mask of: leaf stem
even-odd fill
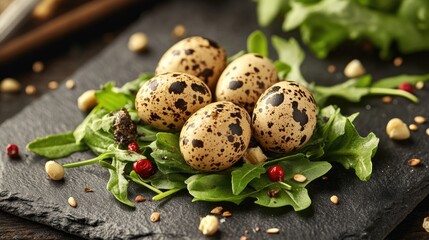
[[[149,184],[142,181],[133,181],[153,191],[154,192],[158,193],[158,195],[163,193],[165,193],[160,190],[154,187]]]
[[[65,168],[72,168],[77,167],[94,164],[94,163],[98,163],[101,160],[112,157],[113,156],[112,153],[105,153],[93,158],[88,160],[71,163],[65,164],[62,166]]]
[[[292,186],[286,183],[280,181],[278,182],[281,186],[281,187],[287,190],[292,190]]]
[[[383,88],[371,87],[373,88],[369,88],[369,92],[368,95],[390,95],[403,97],[409,99],[409,100],[414,102],[417,103],[419,102],[418,98],[414,95],[410,93],[399,89],[395,89]]]
[[[169,196],[183,189],[184,188],[176,188],[163,192],[162,192],[152,198],[152,200],[157,201]]]

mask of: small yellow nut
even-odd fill
[[[210,236],[215,234],[218,230],[219,226],[219,222],[218,218],[212,215],[207,215],[207,216],[203,218],[201,218],[200,222],[199,227],[198,229],[206,236]]]
[[[68,199],[68,203],[71,207],[76,208],[77,207],[77,203],[75,199],[73,197],[69,197]]]
[[[344,70],[344,75],[349,78],[353,78],[358,77],[366,73],[366,71],[362,64],[359,60],[355,59],[353,60],[347,64]]]
[[[178,25],[176,25],[173,30],[171,35],[172,35],[173,38],[183,38],[186,34],[186,29],[184,25],[180,24]]]
[[[392,118],[387,124],[386,128],[386,132],[390,139],[395,140],[405,140],[409,138],[410,136],[410,131],[408,127],[401,119],[397,118]]]
[[[75,82],[74,80],[70,79],[68,80],[67,80],[65,84],[66,86],[66,88],[71,89],[73,89],[74,88],[76,83]]]
[[[270,228],[266,230],[266,233],[271,234],[277,234],[281,231],[280,230],[279,228]]]
[[[330,200],[334,205],[338,205],[339,201],[339,200],[338,196],[334,195],[333,194],[330,198]]]
[[[25,93],[28,95],[35,95],[37,92],[37,88],[33,85],[27,85],[25,89]]]
[[[96,91],[94,90],[89,90],[85,92],[78,98],[77,102],[78,108],[82,111],[86,112],[90,110],[97,105],[97,102],[95,94]]]
[[[150,217],[151,222],[156,222],[160,220],[160,213],[158,212],[153,212]]]
[[[256,164],[261,163],[266,161],[267,159],[266,155],[265,155],[259,146],[258,147],[248,148],[245,153],[243,157],[243,160],[247,163],[252,164]]]
[[[15,93],[19,92],[21,88],[21,84],[15,79],[11,78],[6,78],[2,80],[0,86],[0,92],[5,93]]]
[[[37,62],[34,62],[32,68],[35,73],[40,73],[44,70],[45,66],[43,62],[39,61],[35,61]]]
[[[425,230],[427,232],[429,232],[429,217],[425,217],[427,218],[424,218],[422,226]]]
[[[128,43],[128,47],[130,51],[135,52],[141,52],[143,51],[147,48],[148,44],[148,40],[147,35],[141,32],[137,32],[139,33],[134,33],[130,38]]]
[[[51,161],[46,162],[45,166],[45,170],[47,173],[50,179],[55,180],[55,181],[62,180],[64,177],[64,170],[63,166],[54,161],[51,160]]]

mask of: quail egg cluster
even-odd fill
[[[161,58],[157,66],[154,77],[143,85],[136,95],[135,106],[141,120],[155,128],[166,131],[180,132],[180,150],[186,163],[196,170],[207,172],[221,171],[230,167],[240,160],[245,154],[252,136],[264,151],[287,153],[298,150],[311,138],[316,125],[316,104],[309,90],[296,82],[284,81],[278,82],[278,76],[274,65],[270,59],[253,53],[246,54],[236,59],[227,66],[227,58],[225,50],[218,44],[206,38],[196,36],[184,39],[172,46]]]

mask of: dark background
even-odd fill
[[[114,15],[102,22],[94,24],[66,38],[62,39],[54,44],[47,46],[5,66],[0,66],[0,79],[7,77],[13,77],[20,81],[23,87],[22,91],[18,94],[0,94],[0,123],[11,117],[17,113],[27,105],[49,91],[54,91],[47,88],[48,81],[57,81],[63,85],[70,75],[89,60],[96,55],[112,41],[130,24],[137,19],[140,14],[150,14],[150,10],[154,4],[146,2],[125,12]],[[40,224],[23,219],[4,212],[0,212],[0,239],[76,239],[76,237]],[[423,218],[428,216],[429,197],[426,197],[388,237],[388,239],[429,239],[429,233],[425,232],[422,226]],[[34,61],[42,61],[45,65],[45,70],[41,73],[34,73],[32,70],[32,65]],[[36,86],[38,90],[37,94],[33,96],[27,96],[23,90],[27,84],[32,84]]]

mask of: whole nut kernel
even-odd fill
[[[247,163],[252,164],[256,164],[261,163],[266,161],[267,159],[266,155],[265,155],[259,146],[257,147],[248,148],[245,153],[243,157],[243,160]]]
[[[407,126],[401,119],[397,118],[393,118],[387,123],[386,128],[386,132],[389,137],[390,138],[394,140],[405,140],[409,138],[410,136],[410,132]]]
[[[65,84],[66,88],[71,89],[73,89],[75,86],[75,81],[71,79],[70,79],[68,80],[67,80]]]
[[[86,112],[90,110],[97,105],[97,102],[95,94],[96,91],[94,90],[89,90],[85,92],[78,98],[77,102],[78,108],[82,111]]]
[[[5,93],[15,93],[19,92],[21,88],[21,84],[15,79],[11,78],[6,78],[2,80],[0,86],[0,92]]]
[[[355,59],[353,60],[347,64],[344,70],[344,75],[349,78],[353,78],[358,77],[366,73],[366,71],[362,64],[359,60]]]
[[[76,208],[77,207],[77,203],[75,199],[73,197],[69,197],[68,199],[68,203],[71,207]]]
[[[45,165],[45,170],[47,173],[50,179],[55,180],[55,181],[62,180],[64,177],[64,170],[63,166],[54,161],[50,160],[52,161],[47,161]]]
[[[173,38],[183,38],[186,34],[186,29],[184,25],[180,24],[178,25],[176,25],[173,30],[171,35],[172,35]]]
[[[414,116],[414,121],[419,124],[422,124],[426,122],[426,118],[422,116],[416,116],[415,118]]]
[[[410,130],[413,131],[417,131],[418,130],[418,126],[415,124],[410,124],[409,127]]]
[[[37,93],[37,88],[33,85],[28,85],[27,87],[26,85],[25,92],[27,95],[33,95]]]
[[[135,52],[141,52],[143,51],[147,48],[148,44],[148,40],[147,35],[141,32],[137,32],[139,33],[134,33],[130,38],[128,43],[128,47],[130,51]]]
[[[150,219],[152,222],[156,222],[160,220],[160,213],[158,212],[153,212],[150,217]]]
[[[213,235],[218,231],[219,225],[219,221],[216,216],[211,215],[207,215],[206,217],[201,218],[200,223],[198,228],[205,236],[209,236]]]
[[[306,176],[305,176],[301,174],[295,174],[293,177],[293,179],[297,182],[302,183],[306,181],[307,180]]]

